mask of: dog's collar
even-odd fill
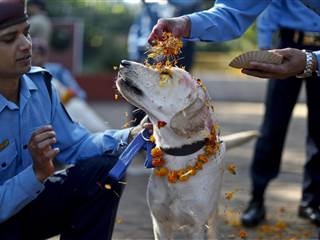
[[[177,148],[164,148],[160,147],[163,152],[170,155],[177,156],[184,156],[192,154],[198,151],[203,147],[204,147],[206,142],[205,140],[201,140],[191,144],[187,144]]]

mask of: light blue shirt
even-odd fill
[[[189,40],[194,40],[220,42],[234,39],[242,35],[258,16],[273,0],[217,0],[213,8],[203,11],[187,15],[189,18],[191,23],[191,27]],[[314,7],[318,7],[313,0],[307,0]],[[320,29],[319,21],[314,22],[315,28]],[[319,51],[317,54],[318,64],[320,63]],[[305,19],[302,19],[300,25],[304,24]],[[281,15],[286,13],[281,12]]]
[[[38,128],[47,124],[51,124],[56,132],[57,143],[53,146],[61,149],[56,159],[67,164],[72,164],[84,159],[100,155],[105,152],[115,155],[119,155],[123,149],[127,142],[130,129],[118,130],[108,130],[102,133],[95,134],[91,134],[84,128],[78,124],[73,122],[60,103],[58,95],[53,87],[51,100],[41,72],[45,71],[44,69],[32,67],[31,71],[20,78],[20,98],[19,106],[8,100],[0,94],[0,124],[1,128],[0,135],[0,223],[6,220],[20,210],[31,201],[37,197],[44,189],[44,185],[38,181],[32,167],[32,158],[26,146],[28,143],[32,133]]]
[[[308,8],[299,0],[273,0],[271,3],[263,12],[258,18],[257,24],[258,42],[259,48],[269,49],[272,48],[272,35],[281,28],[287,28],[307,32],[320,32],[320,15]]]

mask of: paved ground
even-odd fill
[[[226,164],[233,163],[237,165],[237,174],[233,175],[225,172],[219,212],[218,235],[219,239],[240,239],[239,232],[244,230],[247,234],[247,239],[316,239],[316,229],[306,221],[297,218],[296,212],[300,197],[300,189],[302,178],[302,168],[304,160],[304,143],[306,110],[304,104],[299,104],[296,108],[290,127],[284,154],[281,174],[270,186],[267,193],[267,200],[266,204],[268,212],[266,221],[263,226],[255,229],[245,229],[239,223],[239,214],[245,206],[249,198],[249,182],[248,171],[254,143],[247,144],[239,148],[230,150],[226,156]],[[114,233],[114,239],[152,239],[152,227],[145,195],[149,172],[143,169],[141,158],[137,160],[129,170],[127,186],[121,201]],[[263,108],[262,103],[228,102],[216,102],[215,106],[217,118],[220,123],[223,135],[244,130],[259,129]],[[114,103],[91,103],[98,113],[110,122],[111,126],[116,128],[120,127],[127,121],[125,112],[129,112],[129,106],[119,102],[115,105]],[[225,192],[234,192],[234,199],[229,201],[223,198]]]

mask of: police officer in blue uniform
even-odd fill
[[[106,176],[127,143],[134,129],[110,130],[92,135],[85,129],[72,121],[60,103],[58,95],[50,82],[50,74],[44,69],[37,67],[31,67],[31,42],[24,0],[0,0],[0,124],[1,128],[0,135],[0,239],[43,239],[60,234],[62,239],[111,239],[117,209],[123,186],[119,183],[114,183]],[[74,166],[59,174],[55,174],[54,158],[58,162]]]
[[[282,152],[285,140],[287,130],[293,109],[297,101],[302,84],[305,83],[306,89],[308,113],[307,136],[306,145],[307,149],[302,192],[302,197],[298,213],[300,217],[307,218],[320,227],[320,182],[319,178],[320,160],[319,144],[320,142],[320,113],[319,108],[320,78],[310,71],[303,74],[280,80],[276,79],[269,80],[267,90],[265,105],[265,112],[263,122],[261,128],[261,135],[256,144],[253,160],[251,167],[252,189],[252,198],[248,208],[242,216],[243,225],[254,226],[258,224],[264,219],[265,215],[264,199],[265,191],[270,181],[278,175],[280,167]],[[280,36],[278,48],[288,48],[305,49],[308,51],[314,51],[320,48],[320,26],[314,23],[320,21],[320,16],[308,8],[300,0],[278,0],[272,2],[263,13],[259,16],[257,25],[258,33],[258,44],[261,49],[272,49],[272,35],[278,31]],[[312,64],[312,53],[307,53],[310,57]]]
[[[320,56],[318,42],[316,33],[308,45],[304,40],[310,39],[311,32],[319,32],[320,26],[320,20],[318,15],[307,8],[298,0],[289,0],[285,1],[275,0],[263,0],[259,1],[253,0],[240,1],[226,0],[216,0],[213,8],[207,10],[175,18],[160,19],[153,29],[148,39],[149,43],[156,39],[160,39],[164,31],[171,32],[178,37],[183,37],[190,40],[211,41],[219,42],[229,40],[241,36],[263,10],[270,5],[281,2],[281,6],[277,11],[276,17],[280,24],[282,40],[281,46],[289,46],[302,49],[313,50],[312,53],[305,52],[302,59],[306,59],[299,75],[302,79],[306,77],[307,89],[308,118],[307,159],[304,178],[303,195],[299,211],[299,216],[304,217],[319,226],[320,222],[320,180],[319,176],[320,162],[320,117],[319,104],[320,80],[317,76],[310,78],[320,67]],[[254,226],[261,222],[265,216],[263,201],[264,192],[270,180],[278,175],[280,158],[287,126],[294,105],[303,80],[294,79],[283,83],[270,82],[267,99],[267,119],[262,128],[262,135],[258,141],[256,153],[251,172],[253,179],[252,199],[242,217],[242,223],[247,226]],[[309,7],[319,13],[320,2],[316,0],[303,0]],[[292,94],[287,98],[287,86]],[[295,17],[290,20],[285,17],[291,15]],[[270,105],[275,106],[275,110],[270,111]]]

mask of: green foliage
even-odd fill
[[[134,17],[135,11],[137,11],[137,5],[125,4],[119,0],[67,0],[63,1],[53,0],[47,0],[47,8],[50,16],[55,17],[66,17],[79,18],[83,19],[85,27],[84,32],[84,43],[83,56],[84,62],[83,64],[85,72],[107,72],[113,71],[113,66],[117,66],[121,60],[127,58],[127,36],[129,29]],[[251,50],[256,48],[256,36],[255,25],[252,25],[244,35],[238,39],[221,43],[197,43],[196,46],[197,51],[203,51],[208,52],[213,51],[217,52],[240,51],[244,51]],[[212,0],[203,0],[202,10],[212,7]]]
[[[47,0],[47,8],[50,16],[55,17],[65,17],[80,18],[84,20],[84,47],[83,51],[84,67],[84,72],[101,72],[112,71],[114,65],[118,65],[121,59],[127,58],[127,34],[130,26],[133,20],[133,11],[130,10],[127,5],[122,4],[115,1],[76,0],[61,1],[53,0]]]

